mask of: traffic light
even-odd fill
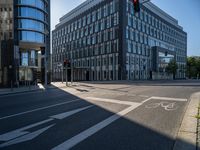
[[[45,55],[45,47],[40,47],[41,51],[41,54],[44,55]]]
[[[139,0],[133,0],[134,5],[134,9],[135,13],[140,12],[140,5]]]
[[[63,63],[63,66],[66,67],[68,63],[68,60],[66,58]]]
[[[65,59],[63,63],[63,66],[66,67],[71,67],[71,64],[69,60],[67,59]]]

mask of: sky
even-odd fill
[[[178,20],[180,27],[181,25],[186,33],[187,31],[188,39],[188,56],[200,56],[200,0],[152,0],[150,1],[163,10],[174,18]],[[74,8],[86,0],[51,0],[51,26],[52,30],[55,29],[55,25],[59,23],[59,18],[60,18]]]

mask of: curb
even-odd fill
[[[195,93],[191,95],[190,101],[188,105],[182,121],[181,126],[178,133],[173,149],[174,150],[196,150],[197,145],[196,147],[197,140],[196,142],[197,134],[197,118],[194,117],[198,114],[198,108],[200,100],[200,91],[199,93]]]

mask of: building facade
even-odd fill
[[[0,85],[5,86],[15,85],[22,84],[25,82],[34,82],[38,79],[42,81],[44,77],[44,57],[38,57],[46,51],[47,59],[47,70],[50,71],[50,38],[49,34],[50,30],[50,0],[1,0],[0,3],[0,44],[0,60],[1,64],[0,65]]]
[[[64,60],[70,61],[71,65],[68,72],[72,71],[74,80],[135,80],[158,79],[165,79],[170,78],[170,76],[165,69],[168,63],[172,60],[176,60],[178,67],[176,78],[185,78],[185,71],[187,51],[187,34],[184,32],[182,27],[178,25],[178,21],[170,16],[150,2],[142,5],[140,13],[134,13],[134,8],[132,0],[88,0],[67,14],[60,18],[60,22],[56,27],[52,34],[52,53],[53,78],[56,80],[60,80],[63,75],[62,65]]]

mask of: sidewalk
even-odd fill
[[[0,95],[6,95],[19,93],[28,92],[40,90],[45,90],[45,87],[41,84],[39,84],[35,86],[31,86],[16,88],[0,88]],[[66,88],[67,87],[65,82],[61,83],[63,82],[52,82],[50,86],[49,84],[47,87],[47,89],[62,88]],[[74,82],[73,85],[74,86],[78,86],[78,83]],[[71,82],[68,82],[68,86],[70,87],[71,86]]]
[[[9,88],[0,88],[0,95],[6,95],[19,93],[28,92],[40,90],[44,90],[45,88],[44,89],[43,85],[39,84],[36,86],[30,86],[26,87],[12,88],[13,89]]]
[[[195,117],[195,116],[199,115],[200,94],[200,92],[198,93],[194,93],[191,97],[191,99],[189,103],[187,108],[186,109],[185,115],[184,115],[182,123],[178,133],[177,137],[173,150],[199,150],[199,144],[200,140],[198,135],[200,131],[199,126],[199,124],[200,120]]]

